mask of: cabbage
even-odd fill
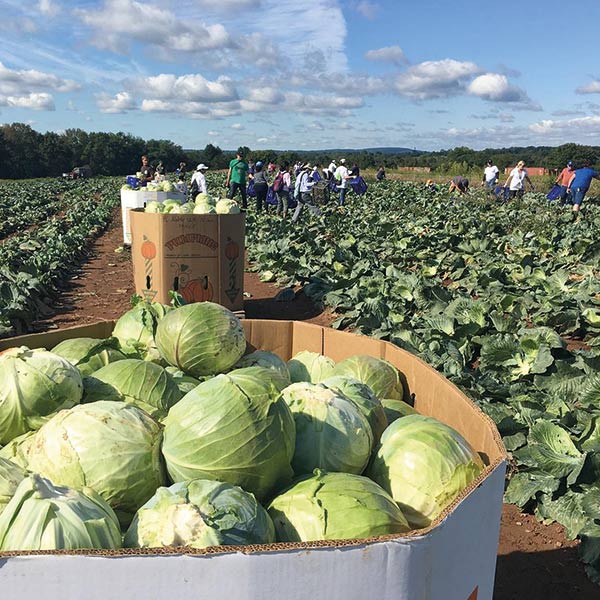
[[[121,349],[128,357],[137,358],[158,362],[162,360],[157,350],[154,338],[158,322],[173,308],[157,303],[140,301],[131,309],[122,315],[116,322],[112,335],[118,339]]]
[[[318,383],[332,374],[335,363],[332,359],[323,355],[309,351],[302,351],[293,356],[288,363],[288,367],[292,383],[303,382]]]
[[[292,466],[296,474],[310,473],[316,468],[332,471],[360,474],[367,465],[373,446],[373,434],[368,421],[356,404],[342,394],[319,385],[302,382],[293,384],[284,389],[281,396],[292,412],[296,429],[296,440]]]
[[[172,376],[174,382],[177,386],[182,394],[183,396],[200,384],[201,380],[185,374],[184,372],[180,370],[176,367],[169,366],[164,369]]]
[[[214,206],[213,206],[209,204],[198,204],[194,207],[193,212],[193,214],[216,214],[216,210],[215,210]]]
[[[69,410],[61,411],[45,424],[35,435],[28,454],[30,470],[50,479],[56,484],[82,489],[86,486],[93,487],[113,508],[123,523],[128,523],[135,512],[150,498],[157,488],[165,483],[165,475],[160,453],[162,435],[160,426],[141,409],[121,402],[99,401],[94,403],[81,405]]]
[[[217,214],[238,214],[241,212],[238,204],[234,200],[226,199],[221,199],[216,203],[215,207]]]
[[[5,551],[79,549],[117,549],[121,547],[121,534],[118,521],[110,506],[91,488],[85,488],[81,491],[53,485],[52,482],[36,474],[24,478],[16,489],[15,494],[0,516],[0,550]]]
[[[177,483],[167,488],[159,488],[154,496],[138,511],[125,536],[124,542],[126,547],[186,546],[196,548],[204,548],[217,545],[244,545],[273,543],[275,539],[273,523],[266,511],[255,499],[253,495],[234,485],[216,481],[195,479],[191,481]]]
[[[162,203],[161,203],[157,201],[151,201],[147,203],[145,207],[144,212],[149,213],[159,213],[163,212],[163,208]]]
[[[411,406],[402,400],[388,399],[382,399],[381,401],[389,424],[390,424],[399,418],[413,414],[417,414],[417,411]]]
[[[214,377],[200,384],[171,409],[164,421],[164,438],[162,451],[172,480],[179,481],[200,478],[226,481],[253,493],[261,501],[291,481],[292,471],[290,464],[294,450],[295,436],[294,421],[289,409],[279,395],[284,385],[276,372],[258,367],[250,367]]]
[[[83,390],[82,381],[79,371],[64,358],[42,349],[31,350],[24,346],[5,351],[0,357],[0,444],[6,444],[14,438],[28,431],[38,429],[45,421],[48,415],[64,408],[69,408],[80,402]]]
[[[322,381],[321,384],[327,387],[343,394],[355,403],[367,418],[372,430],[375,444],[377,444],[383,432],[388,425],[388,421],[382,403],[374,394],[368,386],[351,377],[343,376],[332,376]]]
[[[170,212],[172,213],[170,214],[191,214],[194,212],[195,206],[193,203],[185,203],[173,208]]]
[[[84,396],[82,402],[88,403],[100,400],[122,401],[139,407],[155,418],[163,418],[172,406],[181,399],[183,395],[170,374],[159,365],[145,361],[134,359],[126,359],[106,366],[84,379]]]
[[[180,307],[165,316],[159,323],[156,332],[156,343],[160,353],[169,364],[177,367],[186,373],[196,377],[224,372],[231,368],[244,354],[246,347],[244,332],[241,322],[233,313],[221,305],[210,302],[198,302]]]
[[[399,371],[395,367],[385,360],[366,355],[354,355],[336,364],[332,374],[352,377],[369,386],[377,398],[403,399],[403,390],[399,375]]]
[[[483,464],[478,455],[458,432],[433,418],[415,414],[398,419],[387,428],[370,466],[368,475],[390,493],[402,510],[411,526],[418,528],[427,526],[482,472]]]
[[[181,202],[177,200],[173,199],[166,199],[162,204],[163,209],[162,212],[168,213],[172,212],[175,208],[179,209]]]
[[[118,340],[115,338],[104,339],[86,338],[74,338],[65,340],[54,347],[52,352],[66,359],[79,370],[82,377],[86,377],[95,371],[110,363],[118,361],[126,358],[124,354],[118,349]]]
[[[10,500],[14,495],[19,484],[27,475],[25,470],[13,462],[5,458],[0,458],[0,516]]]
[[[34,431],[30,431],[13,439],[6,445],[0,449],[0,457],[7,459],[16,464],[24,469],[28,470],[28,455],[30,446],[33,442],[35,433]]]
[[[382,535],[403,533],[411,529],[402,513],[386,491],[365,476],[342,473],[324,473],[317,470],[315,475],[300,479],[290,488],[274,499],[268,507],[268,511],[274,522],[277,541],[284,542],[300,542],[320,540],[359,539]]]
[[[125,184],[121,186],[121,190],[132,190],[134,189],[131,185],[127,184]]]
[[[197,194],[194,200],[196,205],[206,204],[214,206],[215,202],[207,193],[203,192],[198,194]]]
[[[284,379],[288,386],[291,382],[289,372],[286,363],[278,356],[271,352],[258,350],[244,356],[234,365],[234,369],[254,366],[258,366],[273,370],[279,373]]]
[[[161,183],[161,188],[163,192],[168,192],[168,193],[172,192],[176,189],[175,188],[172,182],[168,180],[166,180]]]

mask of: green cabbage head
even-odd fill
[[[0,457],[7,459],[25,469],[28,470],[28,456],[29,448],[33,442],[35,431],[31,431],[14,438],[5,446],[0,449]]]
[[[417,411],[409,404],[401,400],[384,398],[381,401],[389,424],[400,418],[413,414],[417,414]]]
[[[276,372],[258,367],[249,367],[216,376],[200,384],[171,409],[164,421],[164,440],[162,449],[170,476],[175,482],[193,479],[209,479],[225,481],[241,487],[262,500],[288,484],[292,476],[291,461],[294,450],[295,436],[294,421],[289,409],[279,395],[284,385]]]
[[[170,312],[158,324],[156,335],[156,343],[161,354],[170,365],[177,367],[186,373],[195,377],[218,374],[229,370],[245,354],[246,342],[243,327],[237,316],[221,305],[210,302],[199,302],[182,306]]]
[[[0,445],[6,444],[16,437],[29,431],[37,429],[47,420],[48,415],[65,408],[69,408],[79,403],[84,392],[80,372],[67,360],[57,355],[42,349],[31,350],[25,346],[6,350],[0,357]]]
[[[301,351],[295,355],[288,362],[288,367],[292,383],[302,382],[317,383],[332,375],[335,363],[332,359],[323,355],[309,351]]]
[[[316,470],[314,475],[300,479],[291,487],[273,500],[267,509],[274,522],[277,542],[300,542],[321,540],[360,539],[383,535],[404,533],[410,529],[409,524],[396,504],[386,491],[366,477],[347,473],[326,473]]]
[[[258,350],[244,356],[234,365],[234,369],[254,366],[258,366],[277,371],[285,380],[287,386],[291,383],[289,371],[286,363],[278,356],[272,352]]]
[[[399,371],[390,363],[382,359],[366,355],[354,355],[336,364],[332,374],[352,377],[369,386],[377,398],[381,399],[386,398],[403,399],[403,388],[400,380]]]
[[[177,483],[167,488],[161,487],[145,505],[139,509],[125,536],[125,547],[134,547],[189,546],[195,548],[204,548],[217,545],[244,545],[273,543],[275,539],[273,523],[267,512],[256,500],[253,495],[236,486],[227,483],[209,480],[196,479],[189,481]]]
[[[290,385],[282,393],[282,397],[293,414],[296,430],[296,443],[292,464],[295,474],[313,473],[314,469],[319,468],[330,471],[360,474],[366,468],[373,446],[373,436],[370,424],[358,406],[342,393],[319,385],[303,382]]]
[[[400,507],[412,527],[419,528],[428,526],[481,472],[484,466],[479,456],[462,436],[454,429],[431,417],[416,414],[397,419],[385,431],[367,474],[389,492]]]
[[[157,488],[165,483],[165,475],[160,453],[162,434],[160,426],[146,413],[140,409],[122,402],[99,401],[91,404],[83,404],[69,410],[62,411],[49,420],[35,435],[28,452],[29,470],[48,478],[56,484],[81,489],[87,486],[94,488],[114,509],[122,522],[127,524],[135,513],[153,494]]]
[[[86,338],[74,338],[65,340],[54,347],[52,352],[66,359],[78,369],[82,377],[86,377],[101,368],[109,364],[127,358],[118,348],[118,340],[115,338],[104,339]]]
[[[5,551],[34,550],[91,549],[117,549],[121,547],[121,533],[116,515],[107,503],[92,488],[85,488],[81,491],[54,485],[48,480],[36,474],[32,474],[23,479],[17,488],[13,497],[0,516],[0,550]]]
[[[0,516],[10,500],[14,495],[19,483],[27,476],[27,472],[22,468],[10,460],[0,457]]]

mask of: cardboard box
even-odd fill
[[[0,553],[0,588],[5,598],[24,598],[104,600],[121,596],[130,600],[214,599],[251,600],[367,600],[484,600],[492,598],[506,464],[506,454],[495,425],[466,396],[440,374],[414,356],[388,343],[299,322],[244,320],[243,324],[250,347],[270,350],[287,360],[298,351],[306,349],[324,353],[337,361],[357,353],[388,359],[404,373],[406,389],[414,398],[417,411],[436,418],[457,429],[480,454],[487,466],[482,474],[429,528],[402,535],[359,540],[239,547],[222,547],[205,550],[171,549],[115,551],[42,552],[38,554],[23,552]],[[113,329],[112,321],[98,324],[0,341],[0,350],[15,344],[50,348],[67,337],[108,337]]]
[[[121,190],[121,196],[122,218],[124,244],[131,245],[131,234],[129,216],[129,210],[137,208],[144,208],[147,203],[151,201],[163,202],[167,199],[174,199],[184,203],[186,200],[186,194],[179,191],[167,192],[157,192],[147,191],[143,189],[135,190]]]
[[[132,253],[135,289],[145,300],[170,303],[169,290],[178,291],[188,302],[211,301],[218,303],[233,311],[243,310],[243,286],[245,243],[245,214],[220,215],[216,214],[173,214],[147,213],[134,209],[130,214],[132,237]]]

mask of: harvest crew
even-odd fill
[[[591,184],[593,178],[600,180],[600,174],[591,168],[591,164],[589,160],[584,160],[581,168],[576,170],[572,175],[569,181],[567,191],[572,193],[573,201],[573,211],[578,212],[585,196]]]

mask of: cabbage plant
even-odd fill
[[[322,381],[320,384],[343,394],[355,403],[367,418],[372,430],[375,444],[377,444],[383,432],[389,423],[382,403],[367,385],[351,377],[345,376],[332,376]]]
[[[277,542],[298,542],[322,540],[351,539],[359,539],[382,535],[403,533],[411,529],[401,510],[385,490],[366,477],[347,473],[325,473],[317,470],[314,475],[300,479],[294,485],[272,500],[268,508],[269,513],[275,526]]]
[[[397,419],[385,431],[369,469],[368,475],[390,493],[402,510],[412,527],[427,527],[483,470],[483,462],[466,440],[454,429],[431,417],[416,414]]]
[[[10,500],[14,495],[19,483],[27,476],[27,472],[22,468],[10,460],[0,457],[0,516]]]
[[[156,343],[161,354],[170,365],[177,367],[186,373],[195,377],[218,374],[229,370],[244,354],[246,347],[244,331],[240,320],[228,309],[218,304],[210,302],[199,302],[182,306],[169,313],[159,322],[156,333]]]
[[[6,444],[16,437],[29,431],[37,429],[43,424],[49,415],[64,408],[69,408],[80,402],[83,391],[82,379],[78,370],[67,360],[57,355],[42,349],[31,350],[25,346],[6,350],[0,357],[0,444]]]
[[[267,512],[256,500],[253,495],[234,485],[218,481],[196,479],[189,481],[177,483],[167,488],[161,487],[145,505],[139,509],[124,538],[125,547],[189,546],[195,548],[204,548],[217,545],[242,545],[271,543],[275,541],[274,526]]]
[[[91,376],[84,379],[84,392],[83,403],[95,402],[100,400],[121,401],[137,406],[156,418],[163,418],[172,406],[181,399],[183,395],[172,376],[160,365],[137,359],[126,359],[108,365],[98,370]]]
[[[321,354],[309,351],[301,351],[295,355],[289,360],[287,365],[289,370],[291,381],[293,383],[301,382],[318,383],[324,379],[332,375],[335,363],[332,359]]]
[[[54,347],[52,352],[66,359],[78,369],[82,377],[86,377],[101,368],[109,364],[127,358],[118,348],[118,340],[115,338],[101,339],[89,338],[74,338],[65,340]]]
[[[291,461],[294,450],[295,436],[294,420],[288,407],[279,395],[283,388],[280,377],[272,371],[258,367],[249,367],[214,377],[200,384],[171,409],[164,421],[164,439],[162,449],[170,476],[175,482],[193,479],[217,479],[238,485],[262,500],[290,482],[292,476]]]
[[[107,503],[91,487],[79,491],[66,487],[53,485],[51,481],[36,474],[31,474],[23,479],[17,488],[13,497],[0,516],[0,550],[5,551],[78,549],[117,549],[121,547],[121,533],[116,515]]]
[[[162,434],[160,426],[146,413],[140,409],[122,402],[99,401],[91,404],[83,404],[69,410],[62,411],[49,420],[35,435],[28,452],[29,470],[39,473],[57,484],[82,489],[86,486],[93,487],[111,506],[124,523],[128,523],[136,510],[150,498],[157,488],[165,483],[165,475],[160,453]]]
[[[302,382],[289,385],[282,393],[282,397],[292,412],[296,430],[296,440],[292,466],[296,474],[311,473],[316,468],[332,471],[360,474],[367,465],[373,446],[373,435],[370,424],[358,406],[342,393],[319,385]]]
[[[341,361],[335,365],[332,374],[352,377],[369,386],[375,395],[380,399],[386,398],[403,399],[403,388],[401,383],[398,369],[385,360],[367,355],[355,355]]]

